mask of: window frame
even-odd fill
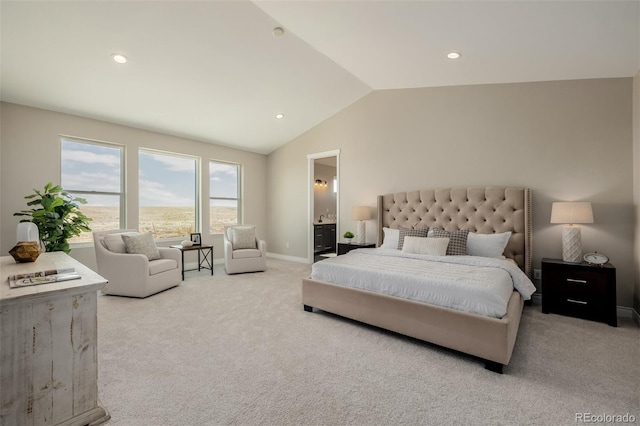
[[[63,175],[64,169],[62,164],[63,142],[66,141],[80,144],[100,146],[110,148],[115,148],[119,150],[120,168],[120,192],[96,191],[92,191],[71,189],[63,186],[63,190],[72,195],[83,199],[82,195],[106,195],[108,196],[119,195],[119,229],[126,229],[126,182],[125,178],[126,174],[126,146],[121,144],[59,134],[60,142],[59,146],[60,162],[60,182],[63,183]],[[69,242],[71,246],[81,247],[86,246],[93,246],[94,242]]]
[[[223,235],[221,234],[215,234],[211,233],[211,223],[212,219],[211,202],[213,200],[237,201],[237,224],[241,224],[244,222],[243,195],[244,194],[243,187],[243,176],[244,168],[243,164],[235,162],[215,159],[209,159],[208,169],[209,191],[208,197],[209,201],[208,203],[209,211],[209,219],[208,230],[211,235]],[[224,197],[211,197],[211,164],[213,163],[236,166],[237,168],[237,189],[236,198]]]

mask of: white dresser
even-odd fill
[[[107,283],[104,278],[62,252],[42,253],[36,262],[16,264],[10,256],[0,257],[0,426],[55,425],[97,425],[110,419],[108,412],[99,404],[97,384],[98,363],[97,358],[97,292]],[[7,277],[15,274],[74,267],[82,278],[70,281],[17,288],[9,288]]]

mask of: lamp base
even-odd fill
[[[366,232],[366,222],[361,220],[357,222],[357,224],[356,243],[361,244],[365,244]]]
[[[571,263],[579,263],[582,261],[581,246],[581,230],[579,226],[564,226],[562,236],[563,261]]]

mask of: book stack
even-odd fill
[[[76,272],[75,268],[63,268],[59,269],[55,269],[22,274],[13,275],[8,277],[10,288],[22,287],[27,286],[72,280],[82,278]]]

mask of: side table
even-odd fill
[[[349,252],[349,251],[361,248],[375,248],[377,244],[373,243],[338,243],[338,248],[337,255],[343,255]]]
[[[195,245],[187,247],[183,247],[182,245],[171,245],[170,248],[175,248],[180,250],[182,255],[182,280],[184,280],[184,273],[188,271],[192,271],[204,269],[209,269],[212,275],[214,274],[213,263],[213,245]],[[193,251],[196,250],[198,255],[198,267],[193,269],[185,269],[184,254],[188,251]]]
[[[552,259],[544,258],[542,262],[542,312],[573,316],[607,323],[611,326],[617,326],[616,303],[616,268],[609,263],[600,266],[583,263],[568,263],[558,259]]]

